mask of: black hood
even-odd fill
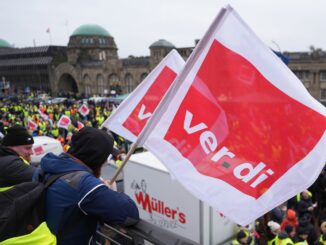
[[[5,156],[12,155],[19,156],[15,151],[5,146],[1,145],[0,146],[0,157]]]

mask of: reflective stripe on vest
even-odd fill
[[[25,159],[21,156],[20,157],[22,160],[26,165],[30,165],[30,163]]]
[[[293,244],[297,245],[308,245],[308,242],[306,241],[301,241]]]
[[[283,239],[279,239],[278,236],[275,241],[275,245],[281,245],[294,244],[292,240],[293,239],[287,238]]]
[[[267,242],[267,245],[274,245],[276,241],[277,237],[276,235],[275,237]]]
[[[239,241],[237,239],[233,239],[235,240],[232,240],[231,244],[234,245],[240,245]]]
[[[324,245],[326,245],[326,240],[323,240],[323,235],[320,235],[320,237],[319,242],[320,242]]]
[[[14,186],[8,186],[6,187],[2,187],[0,188],[0,192],[3,192],[13,187]]]
[[[55,245],[56,243],[56,238],[51,232],[46,223],[47,222],[43,222],[32,232],[26,235],[10,238],[4,241],[0,242],[0,245],[21,245],[26,244],[45,245]]]

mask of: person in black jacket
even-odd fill
[[[35,170],[35,168],[29,165],[29,161],[31,160],[32,148],[34,142],[33,138],[24,127],[18,126],[14,126],[8,129],[7,133],[2,141],[2,145],[0,145],[0,191],[4,191],[14,185],[24,182],[31,181]]]
[[[314,210],[315,209],[317,204],[314,204],[311,197],[309,193],[309,191],[305,190],[301,193],[300,200],[297,204],[297,211],[299,219],[303,217],[304,215],[309,214],[307,215],[312,215]]]
[[[305,231],[307,235],[306,241],[307,239],[308,244],[312,244],[316,241],[317,237],[316,231],[314,226],[312,223],[312,215],[308,213],[307,212],[304,216],[299,219],[299,223],[298,230]]]

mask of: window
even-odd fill
[[[101,51],[100,53],[99,51],[99,60],[106,60],[106,55],[105,51]]]
[[[128,73],[125,77],[125,88],[127,93],[130,93],[131,92],[133,88],[132,87],[133,79],[132,75]]]
[[[320,100],[322,101],[326,101],[326,89],[321,89],[320,92]]]
[[[83,82],[85,86],[85,94],[86,96],[90,96],[92,92],[91,89],[91,82],[90,77],[86,74],[85,76],[84,74]]]
[[[99,44],[106,44],[107,42],[107,40],[103,38],[100,38],[99,40]]]
[[[140,83],[146,78],[148,74],[146,73],[142,73],[140,77],[140,82],[138,83]]]
[[[320,81],[325,81],[326,83],[326,71],[321,71],[320,74]]]
[[[99,74],[98,76],[97,74],[97,93],[101,95],[105,94],[104,93],[105,88],[104,79],[103,75]]]
[[[295,75],[302,81],[306,81],[309,80],[310,76],[310,72],[308,71],[294,71]]]

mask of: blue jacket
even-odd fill
[[[46,221],[51,231],[57,236],[58,244],[89,244],[96,231],[97,225],[99,221],[111,224],[128,225],[135,224],[139,219],[138,209],[134,202],[127,195],[113,191],[104,185],[102,181],[95,177],[87,166],[75,162],[73,158],[66,154],[62,154],[58,156],[49,153],[41,159],[41,167],[46,174],[57,174],[67,172],[69,173],[56,180],[47,190],[46,203]]]

